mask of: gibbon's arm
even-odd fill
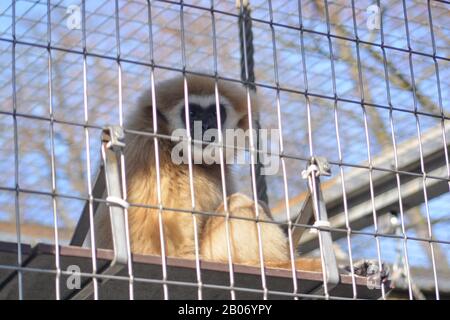
[[[233,263],[259,266],[260,260],[258,234],[254,202],[247,196],[239,192],[228,197],[228,209],[230,214],[229,225],[229,237]],[[291,262],[288,241],[285,234],[278,224],[267,222],[260,222],[262,251],[264,259],[264,263],[267,267],[280,268],[291,268]],[[219,216],[211,216],[205,224],[201,237],[201,244],[200,252],[203,259],[213,261],[224,262],[228,262],[228,249],[226,229],[226,218]],[[294,256],[296,269],[308,271],[321,271],[321,263],[320,259],[312,258],[299,258],[295,253]],[[271,221],[270,213],[259,204],[259,220]],[[216,213],[225,216],[224,204],[222,204],[217,208]]]

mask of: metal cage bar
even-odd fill
[[[30,299],[38,295],[51,299],[156,298],[233,299],[248,298],[333,299],[389,299],[392,293],[410,299],[444,299],[449,296],[448,249],[450,242],[439,226],[445,226],[449,216],[445,206],[450,188],[448,91],[442,79],[448,78],[450,57],[445,46],[445,12],[450,3],[444,0],[420,2],[375,2],[378,26],[365,29],[363,15],[374,13],[358,2],[265,0],[216,2],[158,0],[137,1],[107,0],[97,4],[80,0],[78,22],[74,29],[64,25],[72,15],[62,3],[13,0],[0,7],[0,57],[6,55],[12,64],[0,72],[0,144],[11,139],[0,151],[0,168],[8,178],[0,179],[0,298]],[[194,185],[196,175],[192,149],[207,143],[190,135],[190,75],[205,76],[214,82],[214,101],[217,120],[221,193],[223,200],[223,212],[199,210]],[[160,131],[157,83],[174,73],[183,77],[184,120],[188,150],[189,208],[172,208],[163,203],[161,146],[174,138]],[[147,137],[154,145],[156,203],[129,203],[122,135]],[[245,148],[226,144],[221,116],[221,82],[243,85],[249,131],[257,130]],[[146,208],[157,214],[161,256],[132,254],[128,209]],[[228,200],[232,194],[226,178],[225,150],[247,152],[251,172],[239,173],[242,192],[252,195],[254,217],[233,217]],[[191,214],[194,239],[192,260],[168,256],[165,212]],[[221,263],[202,260],[200,220],[224,218],[228,261]],[[258,264],[242,265],[234,263],[232,222],[251,222],[256,225]],[[265,260],[264,227],[268,225],[284,229],[289,259],[286,267],[268,267]],[[151,91],[152,128],[142,131],[128,128],[124,116],[135,107],[134,99],[144,87]],[[393,265],[394,291],[388,281],[375,288],[370,287],[371,276],[358,276],[361,254],[382,271],[387,261]],[[113,249],[99,248],[96,239],[96,216],[103,207],[110,211]],[[261,187],[261,158],[270,157],[279,161],[278,176],[267,177],[267,187]],[[278,128],[278,150],[269,150],[260,142],[259,128]],[[320,260],[321,271],[306,271],[296,267],[305,254]],[[80,266],[81,291],[68,287],[72,265]],[[324,155],[334,172],[329,179],[320,179],[316,172]],[[269,203],[273,218],[263,219],[259,200]],[[253,89],[263,98],[257,115],[252,101]],[[309,164],[305,183],[298,168]],[[376,137],[376,125],[382,126],[383,138]],[[210,62],[210,71],[193,66]],[[42,229],[51,244],[42,244]],[[103,156],[95,149],[101,145]]]

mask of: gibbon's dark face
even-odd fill
[[[188,107],[189,128],[189,133],[194,140],[203,140],[206,142],[215,142],[208,138],[212,135],[217,136],[211,132],[217,132],[218,126],[217,103],[215,95],[210,95],[189,95],[188,100],[188,106],[186,106],[184,98],[175,104],[166,115],[169,125],[169,131],[173,131],[179,129],[187,129],[186,107]],[[236,110],[229,100],[225,97],[220,95],[218,101],[219,103],[221,127],[225,135],[225,129],[237,129],[239,121],[242,117]]]
[[[189,125],[191,137],[194,137],[194,133],[195,123],[199,122],[197,125],[199,128],[201,124],[201,133],[203,138],[205,132],[210,129],[218,129],[218,125],[217,108],[216,104],[205,105],[201,105],[197,103],[189,103],[188,109],[189,119]],[[223,104],[219,104],[220,111],[220,115],[221,127],[225,124],[227,117],[227,113]],[[186,111],[184,106],[181,110],[180,115],[182,121],[186,129]]]
[[[216,148],[218,153],[217,146],[208,145],[208,143],[218,142],[219,134],[218,129],[217,102],[216,98],[214,94],[204,95],[194,94],[188,96],[188,102],[189,132],[187,131],[186,118],[186,107],[184,99],[178,101],[165,115],[167,119],[169,132],[176,133],[175,136],[184,138],[183,143],[187,142],[188,134],[196,141],[201,140],[206,143],[201,144],[195,143],[192,149],[192,153],[194,157],[200,157],[211,159],[209,151],[212,148]],[[220,95],[219,98],[220,119],[224,144],[234,143],[234,137],[228,143],[227,134],[228,130],[232,130],[231,133],[235,132],[239,127],[239,123],[244,114],[238,112],[227,97]],[[234,148],[225,148],[225,156],[230,159],[234,157]],[[241,146],[239,141],[243,139],[237,139],[239,146]],[[184,153],[183,157],[188,157]],[[204,150],[209,152],[204,153]]]

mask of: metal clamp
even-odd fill
[[[109,211],[111,227],[111,233],[114,255],[112,262],[101,272],[104,275],[116,275],[128,265],[128,246],[126,224],[126,210],[129,205],[125,198],[123,193],[121,169],[121,154],[125,145],[124,140],[124,133],[122,128],[118,126],[111,126],[105,128],[102,133],[102,145],[101,149],[102,161],[102,167],[99,176],[98,182],[104,183],[104,189],[106,189],[106,202]],[[86,299],[93,293],[93,284],[91,280],[79,291],[71,299]],[[77,236],[73,238],[72,243],[80,243],[87,232],[89,225],[86,226],[86,222],[79,223]],[[83,221],[88,217],[87,210],[84,210],[85,217]],[[109,279],[103,279],[102,284]],[[101,190],[96,191],[101,193]],[[97,212],[98,206],[95,209]]]
[[[124,133],[122,128],[118,126],[111,126],[103,130],[102,139],[102,158],[105,169],[107,199],[119,199],[123,202],[124,197],[122,190],[120,155],[125,145],[123,141],[124,137]],[[112,267],[117,264],[125,265],[128,261],[128,255],[126,234],[125,211],[127,205],[111,206],[110,204],[109,209],[111,225],[111,230],[114,252],[114,258],[110,267]]]
[[[128,209],[129,205],[130,204],[126,201],[124,199],[112,196],[108,196],[106,199],[106,204],[109,206],[117,206],[121,207],[125,209]]]
[[[310,175],[313,171],[315,176],[331,176],[331,169],[328,162],[326,158],[322,157],[313,157],[310,161],[310,163],[307,168],[307,169],[302,171],[302,177],[303,179],[307,179],[309,175]]]
[[[121,151],[125,146],[124,140],[125,136],[123,129],[119,126],[109,126],[103,130],[102,137],[102,142],[106,143],[106,147],[107,149],[111,149],[114,151]]]
[[[330,228],[326,208],[321,189],[320,182],[320,176],[331,176],[331,171],[328,162],[325,157],[312,157],[306,169],[302,173],[302,177],[307,180],[308,189],[309,191],[300,211],[295,221],[295,224],[307,225],[313,223],[314,228],[308,228],[294,225],[292,228],[292,236],[295,246],[298,246],[301,238],[307,229],[313,230],[318,233],[320,250],[322,259],[322,266],[324,278],[323,286],[316,289],[314,293],[327,292],[338,284],[340,280],[338,266],[334,252],[333,243],[330,231],[325,229]]]
[[[314,228],[312,228],[308,231],[311,233],[316,233],[318,232],[318,228],[330,228],[331,226],[329,221],[327,220],[325,221],[321,220],[317,220],[313,225]]]

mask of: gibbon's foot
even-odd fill
[[[389,266],[382,261],[382,265],[381,272],[379,265],[378,260],[368,260],[364,259],[356,262],[353,266],[354,272],[355,275],[372,278],[379,279],[381,283],[385,282],[389,277]],[[351,270],[350,266],[347,266],[343,269],[350,274]]]
[[[321,272],[322,270],[321,260],[317,258],[297,257],[296,257],[294,262],[295,268],[298,271],[302,271]],[[292,265],[291,261],[280,261],[276,262],[270,261],[265,264],[265,266],[271,268],[288,269],[292,269]]]
[[[255,203],[246,195],[240,193],[236,193],[227,198],[228,204],[229,218],[228,223],[224,216],[226,213],[223,204],[218,207],[216,211],[221,216],[213,216],[209,217],[202,231],[201,244],[201,254],[203,259],[218,262],[224,262],[228,261],[228,247],[230,247],[232,259],[234,263],[253,265],[258,265],[260,257],[259,245],[261,244],[264,258],[266,265],[270,261],[276,262],[289,261],[289,253],[287,240],[282,230],[277,224],[271,223],[271,219],[262,207],[258,204],[260,235],[262,239],[259,239],[257,224],[255,221],[256,217]],[[228,236],[227,233],[227,222],[228,224]]]

